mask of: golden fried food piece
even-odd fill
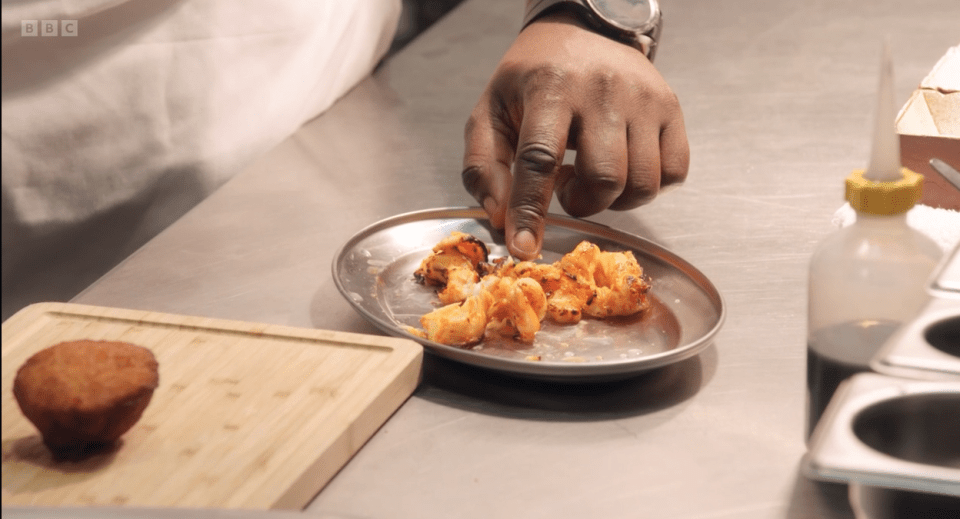
[[[575,324],[585,316],[596,318],[633,315],[646,309],[650,306],[646,295],[650,286],[632,252],[603,252],[594,244],[584,241],[554,264],[541,264],[528,261],[516,262],[508,257],[487,261],[487,247],[471,236],[455,232],[438,244],[415,272],[417,281],[443,286],[437,295],[445,306],[423,316],[421,322],[424,332],[414,331],[417,335],[445,344],[461,346],[477,343],[489,332],[511,337],[522,342],[532,343],[543,319],[547,317],[560,324]]]
[[[476,287],[476,293],[459,303],[448,304],[421,317],[420,322],[424,332],[420,336],[439,343],[456,346],[464,346],[477,343],[489,332],[511,337],[527,343],[532,342],[546,311],[546,298],[539,284],[529,279],[505,278],[488,274]]]
[[[488,329],[504,336],[512,337],[522,342],[532,343],[536,332],[540,330],[540,323],[546,312],[546,297],[541,286],[531,279],[506,278],[492,275],[483,278],[483,292],[492,296],[491,304],[487,311]]]
[[[466,267],[455,267],[447,271],[447,281],[445,287],[441,290],[437,294],[441,303],[446,304],[450,304],[460,302],[465,300],[470,296],[476,294],[480,277],[476,270]]]
[[[414,273],[415,279],[419,282],[439,286],[447,285],[449,271],[459,268],[465,268],[477,272],[480,264],[488,262],[488,249],[484,243],[471,235],[457,231],[453,231],[450,236],[439,242],[433,249],[432,253],[422,261],[419,267]]]
[[[452,346],[465,346],[478,343],[483,337],[488,323],[487,314],[491,295],[482,293],[477,295],[469,297],[464,302],[449,304],[437,309],[421,317],[420,322],[424,332],[421,336],[432,341]]]
[[[583,310],[586,315],[597,318],[632,315],[648,308],[649,304],[646,295],[651,286],[643,279],[643,272],[632,252],[603,252],[594,244],[584,241],[558,262],[563,271],[576,277],[578,281],[594,286],[594,296],[587,300]]]
[[[540,284],[546,296],[547,304],[547,316],[555,322],[562,324],[575,324],[580,321],[583,314],[583,309],[595,295],[595,289],[591,284],[581,281],[574,275],[568,274],[559,266],[559,262],[554,264],[540,264],[527,261],[515,263],[511,261],[503,264],[499,270],[500,275],[523,278],[528,278]]]
[[[542,321],[545,318],[547,310],[547,302],[546,295],[541,285],[532,279],[526,278],[517,279],[515,286],[522,293],[538,321]]]
[[[159,381],[158,364],[152,352],[145,348],[122,342],[80,340],[61,343],[42,350],[32,356],[19,368],[14,382],[13,391],[22,412],[39,430],[46,445],[55,453],[80,450],[92,446],[112,443],[129,430],[139,419],[150,401]]]
[[[618,261],[608,273],[610,281],[609,286],[598,286],[596,297],[585,307],[584,312],[591,317],[600,318],[615,316],[626,316],[635,314],[647,309],[650,305],[646,295],[650,288],[649,284],[644,280],[635,263],[623,262]]]

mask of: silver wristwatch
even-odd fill
[[[568,9],[577,14],[599,33],[632,46],[642,51],[650,61],[654,59],[662,27],[662,18],[658,0],[526,0],[526,13],[523,24],[524,27],[542,15],[561,9]]]

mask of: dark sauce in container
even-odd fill
[[[856,373],[868,371],[871,359],[898,327],[898,323],[890,321],[872,321],[846,323],[827,327],[813,332],[808,340],[807,357],[807,420],[806,437],[809,438],[838,387],[845,380]]]

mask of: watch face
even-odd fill
[[[609,22],[631,31],[643,31],[655,24],[659,15],[659,8],[657,0],[587,0],[601,16]]]

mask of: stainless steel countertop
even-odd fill
[[[682,100],[693,160],[687,185],[635,211],[601,214],[595,220],[658,242],[690,261],[713,281],[725,296],[729,316],[714,345],[697,357],[629,382],[598,386],[557,386],[519,381],[429,357],[422,386],[318,496],[304,513],[355,518],[529,518],[650,517],[684,519],[853,517],[842,492],[807,481],[798,471],[804,445],[806,263],[816,243],[831,230],[831,217],[842,202],[842,179],[867,162],[882,37],[891,36],[898,101],[903,101],[950,45],[956,45],[960,4],[954,0],[843,0],[830,2],[666,0],[663,42],[656,64]],[[325,114],[305,126],[73,300],[81,303],[377,334],[338,294],[329,269],[336,249],[362,227],[394,214],[432,207],[473,205],[460,183],[463,125],[494,67],[520,26],[521,0],[468,0],[394,57]]]

